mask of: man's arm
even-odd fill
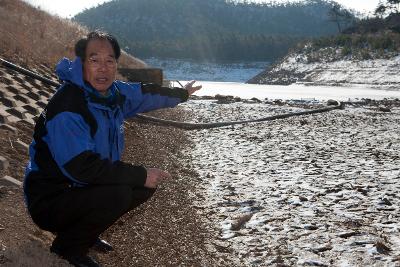
[[[156,84],[129,83],[131,84],[123,83],[118,84],[121,92],[126,97],[124,107],[124,114],[125,118],[134,116],[138,113],[145,112],[157,109],[170,107],[174,107],[180,103],[186,101],[190,95],[201,88],[201,86],[192,87],[195,81],[191,81],[183,88],[173,88],[163,87]]]
[[[85,185],[86,184],[127,184],[133,186],[141,186],[145,185],[147,174],[146,168],[140,166],[136,166],[120,161],[113,162],[108,159],[101,158],[100,154],[94,152],[95,145],[90,133],[90,128],[79,114],[68,112],[64,112],[59,114],[46,123],[47,134],[43,139],[47,144],[55,161],[62,172],[66,176],[74,183]]]

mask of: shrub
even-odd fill
[[[60,58],[65,57],[74,57],[74,43],[88,33],[88,29],[78,24],[66,19],[51,15],[20,0],[0,0],[0,40],[0,55],[19,64],[44,64],[53,68]],[[130,56],[125,54],[123,60],[124,67],[143,67],[144,64]]]
[[[342,48],[341,53],[342,56],[347,56],[351,54],[352,53],[352,49],[348,46],[346,46]]]

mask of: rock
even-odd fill
[[[327,105],[330,106],[334,105],[333,106],[339,105],[339,102],[335,100],[330,99],[327,101]]]
[[[2,156],[0,156],[0,171],[4,171],[8,169],[9,165],[9,161],[5,158]]]
[[[311,224],[305,224],[303,228],[307,230],[317,230],[318,228],[318,226]]]
[[[15,101],[11,99],[8,97],[0,97],[0,101],[4,106],[9,107],[16,107],[16,105]]]
[[[383,205],[392,206],[392,203],[386,198],[382,198],[378,203],[378,205]]]
[[[303,263],[303,265],[308,266],[328,266],[328,265],[320,261],[314,260],[305,260]]]
[[[355,231],[351,231],[349,232],[343,232],[338,234],[338,237],[343,238],[347,238],[358,235],[359,233]]]
[[[14,142],[13,143],[13,144],[16,148],[25,152],[27,152],[29,148],[29,145],[19,140],[18,140]]]
[[[238,230],[240,229],[252,218],[253,214],[246,214],[242,216],[241,216],[234,221],[231,226],[231,230]]]
[[[303,202],[308,201],[308,198],[307,198],[303,196],[299,196],[299,200]]]
[[[384,254],[388,254],[391,250],[390,248],[383,243],[379,241],[374,244],[374,245],[378,253]]]
[[[277,99],[273,101],[273,103],[280,106],[284,104],[282,100],[281,99]]]
[[[374,240],[368,239],[364,239],[366,240],[358,240],[354,241],[351,245],[358,246],[364,246],[369,244],[373,244],[375,243]]]
[[[254,97],[249,100],[252,100],[254,102],[259,103],[263,102],[257,98]]]
[[[235,102],[235,100],[233,96],[227,95],[229,96],[224,95],[220,95],[218,94],[216,95],[215,96],[216,101],[217,99],[217,104],[230,104]]]
[[[14,133],[14,134],[18,132],[17,128],[14,127],[8,124],[0,124],[0,129],[8,131]]]
[[[324,251],[332,250],[333,247],[330,244],[326,244],[318,247],[312,248],[312,251],[315,253],[326,252]]]
[[[391,112],[390,108],[382,106],[380,106],[379,109],[379,111],[384,112]]]
[[[22,187],[22,182],[17,180],[14,178],[10,176],[6,176],[8,175],[4,176],[4,177],[0,179],[0,185],[13,186]]]

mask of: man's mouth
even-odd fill
[[[106,83],[108,80],[108,78],[96,78],[96,82],[99,83]]]

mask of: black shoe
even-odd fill
[[[113,247],[106,241],[99,238],[97,238],[93,246],[92,245],[92,249],[96,250],[96,251],[104,253],[108,252],[113,251]]]
[[[68,256],[60,254],[60,252],[52,247],[50,249],[51,252],[56,254],[63,259],[67,261],[72,265],[76,267],[101,267],[96,261],[87,255],[76,255]]]
[[[64,257],[69,263],[76,267],[100,267],[100,266],[95,260],[90,257],[86,255],[82,256],[78,256]]]

